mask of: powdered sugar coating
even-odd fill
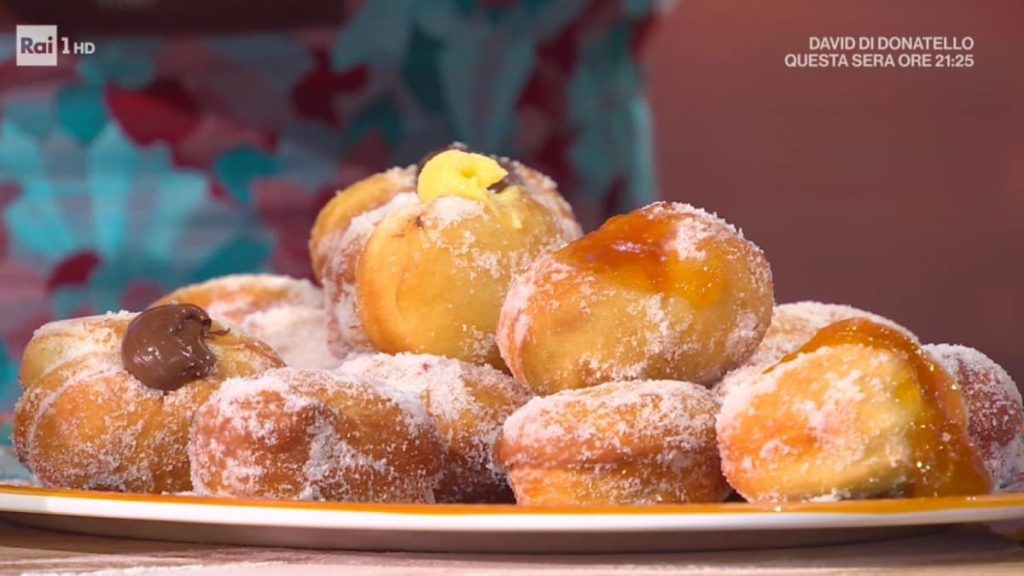
[[[795,499],[836,500],[854,497],[863,487],[824,480],[808,489],[801,484],[816,476],[841,476],[836,470],[856,468],[869,461],[868,449],[879,444],[878,438],[864,435],[865,425],[859,422],[859,404],[866,395],[885,394],[885,380],[842,361],[832,348],[822,348],[779,365],[767,372],[759,372],[747,385],[728,388],[724,397],[717,425],[725,475],[735,489],[750,501],[781,501]],[[807,393],[791,399],[785,418],[791,421],[793,432],[772,434],[782,416],[766,412],[761,403],[771,403],[780,392],[781,383],[812,371],[818,375],[824,392]],[[904,441],[884,445],[891,453],[885,456],[895,469],[904,468],[911,459],[909,447]],[[869,348],[858,346],[854,357],[873,354]],[[826,364],[835,364],[830,370],[819,367]],[[791,483],[787,478],[793,475],[799,476]],[[881,355],[879,361],[889,361]]]
[[[471,364],[453,359],[430,355],[402,353],[394,356],[385,354],[370,355],[350,360],[338,368],[338,373],[379,380],[404,391],[421,400],[427,412],[442,434],[447,454],[447,467],[435,492],[437,500],[443,502],[484,502],[508,499],[508,490],[504,473],[493,461],[493,447],[504,419],[532,397],[527,388],[510,377],[491,367]]]
[[[863,318],[900,331],[916,341],[917,339],[909,330],[886,318],[848,305],[823,303],[812,301],[793,302],[774,306],[771,324],[757,348],[744,364],[728,373],[715,387],[716,393],[719,397],[724,396],[728,387],[735,385],[740,385],[764,369],[778,362],[785,356],[796,351],[804,344],[819,330],[833,323],[852,318]]]
[[[324,308],[324,297],[320,290],[307,280],[269,274],[239,274],[221,277],[179,289],[159,300],[156,305],[173,302],[190,303],[200,306],[226,326],[240,330],[268,344],[291,366],[301,368],[328,368],[336,366],[339,362],[329,349],[327,343],[327,318]]]
[[[516,161],[505,158],[501,158],[502,163],[524,184],[524,190],[553,216],[562,236],[566,242],[579,238],[582,234],[582,228],[576,219],[571,206],[558,191],[556,183],[549,177]]]
[[[660,218],[668,217],[676,219],[676,233],[670,244],[675,251],[679,260],[702,259],[708,256],[700,246],[706,241],[716,239],[720,240],[733,236],[743,237],[743,232],[714,213],[685,203],[671,202],[658,202],[644,209],[651,215]]]
[[[186,451],[189,425],[195,410],[225,378],[262,371],[283,364],[268,346],[234,332],[217,335],[206,341],[217,359],[212,373],[203,379],[195,380],[174,391],[162,392],[146,387],[123,368],[120,340],[135,314],[119,313],[51,323],[39,329],[26,348],[21,379],[24,391],[15,409],[14,443],[19,457],[44,485],[71,488],[141,492],[183,491],[191,488]]]
[[[19,433],[15,444],[16,454],[44,484],[57,487],[68,485],[89,489],[124,491],[141,487],[153,492],[154,483],[149,474],[149,451],[142,452],[142,466],[124,467],[124,461],[135,453],[134,438],[140,434],[144,418],[138,412],[146,403],[141,399],[157,395],[155,391],[139,387],[124,386],[125,374],[109,363],[86,358],[72,371],[65,371],[61,383],[53,389],[30,388],[19,400],[16,410],[26,421],[24,433]],[[75,405],[76,398],[90,403],[98,399],[105,404],[124,402],[125,410],[112,410],[102,415],[102,426],[118,429],[120,433],[110,437],[97,435],[85,413],[89,408],[85,403]],[[55,435],[84,439],[71,450],[55,451],[45,445]],[[58,423],[53,416],[58,401],[74,408]],[[111,386],[95,386],[99,380],[116,383],[115,395],[110,394]]]
[[[891,320],[880,315],[847,305],[806,301],[777,305],[774,309],[772,323],[760,345],[747,364],[766,366],[776,363],[786,355],[795,351],[806,342],[819,330],[831,324],[850,318],[863,318],[897,330],[917,341],[916,336],[904,327]]]
[[[922,421],[921,402],[913,399],[920,393],[916,368],[899,352],[862,344],[837,344],[803,352],[751,377],[744,385],[727,388],[717,424],[723,469],[732,486],[749,501],[827,500],[905,495],[916,490],[949,490],[945,487],[919,484],[918,468],[927,469],[937,461],[920,459],[945,457],[920,444],[919,432],[944,430],[938,423]]]
[[[325,500],[389,502],[433,501],[433,491],[442,463],[438,434],[420,402],[405,392],[370,379],[324,372],[288,368],[269,371],[257,377],[228,380],[197,413],[189,446],[193,483],[199,494]]]
[[[465,314],[470,318],[455,317],[450,323],[451,330],[439,337],[407,334],[419,320],[406,320],[398,308],[387,303],[409,300],[408,295],[393,295],[389,286],[375,285],[371,288],[357,278],[363,260],[375,260],[366,266],[375,270],[390,269],[399,284],[414,292],[429,291],[429,287],[418,288],[424,281],[415,277],[417,265],[376,261],[408,253],[413,260],[433,263],[454,284],[487,283],[483,290],[467,290],[476,305],[462,309],[484,311],[492,307],[484,300],[494,299],[494,287],[507,288],[509,272],[522,269],[539,250],[552,249],[537,245],[537,236],[554,235],[550,242],[556,246],[580,235],[580,230],[567,203],[559,196],[552,181],[512,161],[501,161],[517,178],[527,202],[517,194],[503,196],[493,204],[444,195],[423,203],[417,193],[418,167],[397,168],[362,180],[344,191],[322,211],[313,230],[311,248],[315,269],[324,286],[327,300],[329,343],[338,357],[378,350],[434,352],[478,362],[501,364],[493,340],[494,318],[479,312]],[[522,216],[520,202],[529,207],[528,225],[521,235],[497,230],[496,226],[509,214]],[[456,302],[437,297],[422,306],[455,308]],[[375,234],[384,222],[390,223],[389,231],[410,226],[394,238],[387,233]],[[367,246],[384,243],[383,257]],[[418,242],[400,240],[411,232]],[[426,327],[427,332],[443,330],[440,326]],[[431,345],[443,339],[455,343]],[[466,293],[464,285],[452,293]],[[456,142],[453,148],[466,150]],[[551,232],[552,223],[559,231]]]
[[[770,266],[759,248],[743,238],[741,232],[714,215],[685,204],[659,202],[617,219],[630,219],[636,238],[627,239],[631,246],[643,245],[646,252],[661,254],[661,264],[637,260],[636,266],[662,266],[668,257],[693,269],[691,280],[695,286],[704,281],[700,275],[715,276],[719,295],[710,297],[710,305],[690,299],[691,293],[674,291],[674,285],[639,288],[601,267],[580,264],[580,258],[598,262],[611,250],[598,250],[594,256],[581,255],[585,241],[588,248],[607,240],[600,230],[578,242],[535,260],[526,271],[514,280],[502,307],[495,339],[503,359],[517,378],[527,382],[540,394],[613,380],[656,378],[674,378],[709,384],[746,359],[755,348],[767,327],[772,304],[772,280]],[[671,233],[666,241],[646,235],[643,231],[666,225]],[[556,346],[563,352],[549,352]]]
[[[531,256],[521,251],[496,251],[492,245],[483,245],[479,236],[492,232],[487,208],[482,203],[460,197],[439,197],[425,204],[415,204],[399,208],[389,215],[394,222],[416,221],[417,231],[424,234],[421,250],[444,254],[450,258],[449,267],[462,271],[472,280],[481,282],[501,280],[508,270],[523,269]]]
[[[444,196],[435,199],[425,205],[420,216],[425,228],[439,239],[442,232],[450,227],[470,218],[478,218],[485,215],[485,206],[480,202],[456,196]]]
[[[536,256],[558,248],[567,240],[546,209],[527,194],[513,191],[481,200],[444,196],[400,208],[389,214],[377,227],[361,255],[356,290],[360,313],[371,342],[381,350],[389,352],[406,351],[439,354],[475,363],[498,366],[502,363],[493,339],[499,308],[513,276],[525,268]]]
[[[649,457],[662,462],[683,462],[681,455],[700,449],[713,433],[717,404],[706,388],[695,384],[673,381],[629,381],[607,383],[582,389],[568,390],[544,397],[535,397],[505,420],[501,441],[505,445],[503,463],[507,466],[526,464],[555,467],[566,463],[605,463]]]
[[[104,314],[51,321],[41,326],[34,331],[32,338],[52,336],[56,335],[77,337],[84,334],[92,333],[97,330],[102,330],[104,334],[114,331],[110,323],[134,319],[138,313],[122,310],[120,311],[111,311]]]
[[[418,199],[414,191],[414,169],[387,172],[393,176],[400,191],[384,204],[374,209],[362,213],[351,219],[347,227],[332,231],[322,243],[326,266],[323,280],[326,304],[328,308],[329,345],[339,358],[345,358],[352,354],[369,352],[374,350],[363,327],[359,312],[355,283],[358,263],[366,244],[380,222],[389,214],[402,208],[416,204]]]
[[[721,501],[729,490],[721,475],[715,441],[714,424],[717,405],[707,390],[699,385],[673,381],[629,381],[613,382],[577,390],[568,390],[532,400],[506,420],[497,451],[521,502],[541,504],[651,504],[671,502]]]
[[[335,367],[341,362],[328,346],[328,333],[326,312],[320,307],[280,306],[250,314],[237,326],[242,330],[267,343],[280,355],[287,365],[295,368],[326,369]]]
[[[997,489],[1004,489],[1014,482],[1015,478],[1024,471],[1024,450],[1021,443],[1021,435],[1024,430],[1024,409],[1020,392],[1010,375],[1000,366],[980,351],[961,345],[940,344],[925,346],[925,350],[935,358],[949,374],[955,378],[964,398],[969,417],[969,432],[972,440],[982,454],[987,469]]]
[[[125,311],[119,311],[100,315],[55,321],[45,324],[34,331],[31,341],[33,352],[28,352],[24,355],[19,383],[34,382],[44,377],[52,370],[82,357],[97,354],[115,354],[119,351],[121,334],[116,330],[116,326],[130,322],[137,314]]]
[[[743,235],[742,230],[736,227],[721,217],[715,212],[683,202],[663,201],[657,201],[639,209],[652,216],[658,217],[677,216],[694,217],[722,230],[723,235]]]
[[[508,364],[513,364],[515,351],[521,348],[528,339],[534,313],[530,308],[530,302],[535,299],[556,306],[556,287],[572,278],[576,273],[574,268],[555,259],[549,254],[535,260],[524,272],[514,279],[503,303],[495,339],[503,357]],[[583,296],[588,295],[592,287],[587,285],[583,287]]]
[[[750,415],[754,400],[762,396],[775,394],[780,382],[793,373],[798,373],[807,369],[805,365],[824,363],[836,355],[833,350],[825,347],[803,355],[791,361],[779,365],[767,372],[761,371],[748,383],[751,385],[740,388],[730,388],[727,395],[723,398],[718,420],[722,428],[729,428],[740,415]],[[853,402],[864,398],[864,393],[854,384],[865,374],[857,368],[847,365],[837,365],[834,369],[825,373],[824,377],[828,382],[828,391],[825,404],[827,410],[834,413],[843,409],[844,402]],[[800,408],[813,428],[821,428],[813,423],[827,420],[825,412],[819,411],[819,406],[808,404]],[[880,389],[884,384],[875,379],[870,379],[867,384]],[[856,346],[869,354],[871,349],[860,345]],[[879,361],[885,361],[883,357],[879,357]]]
[[[457,420],[460,413],[470,408],[471,400],[468,396],[465,379],[470,377],[469,371],[478,371],[477,378],[492,379],[500,386],[507,377],[492,368],[473,365],[456,360],[432,355],[404,353],[393,355],[378,353],[358,357],[348,360],[337,368],[335,373],[373,379],[382,382],[422,401],[424,393],[435,388],[446,388],[444,395],[450,402],[437,404],[441,414],[448,420]]]
[[[319,289],[307,280],[272,274],[236,274],[216,278],[182,288],[164,297],[158,303],[169,301],[194,303],[202,307],[212,316],[225,320],[229,323],[235,325],[242,323],[249,314],[263,310],[268,307],[285,306],[293,306],[303,308],[323,308],[323,297]]]

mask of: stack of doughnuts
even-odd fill
[[[227,276],[174,290],[140,313],[122,312],[50,323],[38,329],[24,353],[14,431],[15,453],[44,486],[132,492],[185,492],[223,497],[371,502],[512,503],[527,505],[643,505],[724,501],[732,492],[747,501],[770,502],[973,495],[1024,487],[1024,405],[1013,379],[985,354],[964,346],[922,344],[910,330],[882,316],[844,305],[804,302],[776,305],[771,267],[764,253],[729,222],[693,206],[662,201],[613,218],[585,236],[552,180],[513,160],[479,154],[457,144],[427,155],[419,164],[375,174],[341,191],[323,207],[310,234],[310,254],[317,283],[267,274]]]
[[[173,290],[140,313],[127,312],[51,323],[39,328],[25,352],[20,380],[24,392],[16,408],[15,446],[18,456],[45,486],[137,492],[184,492],[233,497],[381,502],[514,502],[505,473],[493,454],[505,418],[533,397],[531,389],[507,374],[493,337],[510,282],[538,256],[559,248],[583,232],[552,180],[516,161],[474,153],[457,144],[427,156],[420,164],[376,174],[338,193],[322,210],[311,232],[311,259],[319,288],[308,281],[266,274],[225,276]]]
[[[214,322],[197,306],[172,304],[137,314],[125,312],[49,323],[38,330],[24,352],[20,378],[23,392],[15,411],[14,444],[18,457],[44,485],[71,488],[141,492],[171,492],[191,490],[190,467],[187,451],[193,415],[226,380],[259,374],[284,364],[268,345]]]

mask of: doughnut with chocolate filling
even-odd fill
[[[237,378],[226,382],[196,413],[188,452],[192,465],[192,480],[197,493],[220,496],[362,502],[434,502],[433,491],[445,462],[440,435],[419,402],[410,395],[373,380],[329,372],[283,368],[247,378]]]
[[[671,381],[614,382],[577,390],[568,390],[532,400],[506,420],[497,448],[498,459],[506,469],[518,503],[550,505],[611,505],[723,501],[730,490],[721,473],[714,427],[717,405],[708,389],[700,385]]]
[[[724,474],[738,493],[751,501],[784,501],[963,495],[988,493],[992,481],[969,434],[967,408],[953,377],[903,331],[865,319],[847,319],[821,329],[797,351],[775,365],[752,376],[752,381],[728,389],[716,424]]]
[[[623,379],[671,379],[710,384],[749,357],[767,329],[774,303],[771,270],[762,252],[724,220],[685,204],[660,202],[607,221],[601,228],[554,252],[536,259],[515,281],[502,307],[496,339],[503,358],[516,378],[529,384],[538,395]]]
[[[188,491],[191,486],[186,446],[193,413],[225,379],[256,374],[283,364],[277,354],[263,343],[218,325],[200,308],[190,305],[170,305],[154,308],[140,314],[121,313],[52,322],[38,329],[25,350],[20,377],[23,393],[15,408],[14,445],[19,458],[44,486],[149,493]]]

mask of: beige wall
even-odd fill
[[[892,0],[683,0],[655,31],[648,53],[662,196],[708,207],[738,225],[766,251],[775,271],[778,301],[809,299],[843,302],[880,312],[912,328],[926,341],[958,342],[978,347],[1003,364],[1020,383],[1024,380],[1024,3],[1019,0],[979,1]],[[783,65],[784,54],[806,50],[808,35],[973,35],[976,64],[971,70],[792,70]]]

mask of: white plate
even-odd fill
[[[231,544],[369,550],[469,552],[632,552],[756,548],[822,544],[886,538],[931,530],[946,524],[1024,519],[1024,493],[964,497],[788,504],[780,506],[737,503],[689,505],[602,507],[519,507],[511,505],[387,505],[238,500],[185,496],[121,494],[0,485],[0,518],[44,528],[122,537]]]

